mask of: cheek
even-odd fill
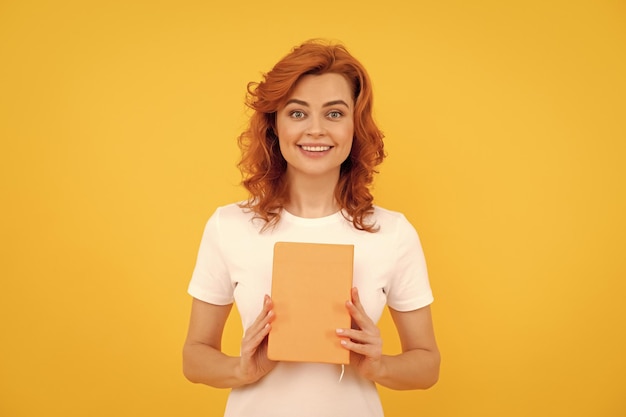
[[[288,148],[288,146],[284,140],[279,138],[278,143],[280,152],[284,159],[286,159],[286,151]]]
[[[351,147],[352,145],[354,134],[354,129],[352,125],[348,126],[346,126],[341,133],[341,137],[340,135],[342,141],[345,146]]]
[[[353,144],[354,140],[354,131],[352,127],[346,129],[345,136],[344,135],[345,145],[345,156],[344,161],[349,158]]]
[[[279,138],[284,135],[284,133],[286,129],[286,124],[284,119],[282,115],[278,115],[275,121],[275,130],[276,134]]]
[[[341,154],[341,159],[343,163],[346,160],[350,157],[351,151],[353,144],[353,139],[351,134],[348,134],[345,138],[345,139],[341,144],[342,149],[343,147]]]
[[[277,123],[276,132],[278,137],[281,142],[285,142],[297,135],[297,125],[292,124],[288,123]]]

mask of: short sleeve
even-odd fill
[[[218,305],[226,305],[234,302],[234,286],[231,280],[227,265],[222,254],[220,242],[221,241],[219,216],[220,210],[218,209],[210,218],[206,224],[201,241],[195,266],[188,289],[189,294],[198,299],[205,302]]]
[[[420,240],[415,229],[403,214],[398,222],[396,233],[397,250],[394,262],[394,272],[387,288],[387,304],[396,311],[411,311],[428,305],[433,302],[433,296],[429,281],[426,263]]]

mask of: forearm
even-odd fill
[[[424,389],[430,388],[437,382],[439,375],[440,359],[440,355],[438,351],[432,351],[421,349],[414,349],[395,356],[385,355],[382,356],[378,374],[372,377],[375,382],[385,387],[397,390]]]
[[[245,385],[250,382],[244,381],[239,370],[240,362],[240,358],[229,356],[218,350],[210,346],[203,344],[197,343],[195,344],[185,344],[183,351],[183,373],[188,380],[194,383],[199,383],[218,388],[234,388]]]

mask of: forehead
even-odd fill
[[[342,75],[337,73],[326,73],[321,75],[313,74],[308,74],[303,76],[297,81],[287,99],[295,98],[314,101],[325,101],[341,99],[350,104],[353,104],[352,89],[350,84],[346,78]]]

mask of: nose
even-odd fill
[[[326,131],[322,117],[309,117],[309,123],[307,127],[306,134],[312,137],[320,137],[325,135]]]

